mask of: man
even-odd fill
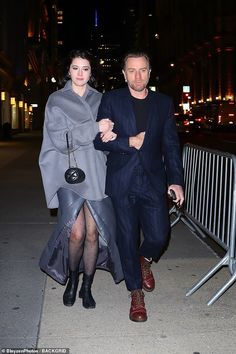
[[[114,130],[104,135],[98,135],[94,142],[95,148],[101,150],[108,151],[107,164],[106,193],[112,198],[117,218],[117,240],[127,289],[131,292],[131,304],[129,316],[130,320],[137,322],[143,322],[147,320],[147,314],[145,306],[143,289],[147,291],[154,291],[155,281],[151,269],[152,260],[158,261],[167,247],[170,231],[170,226],[167,197],[167,192],[174,191],[176,197],[175,202],[182,206],[184,200],[183,185],[183,171],[181,155],[174,117],[172,100],[168,96],[151,91],[147,87],[151,71],[149,58],[147,54],[142,52],[130,52],[124,58],[122,71],[128,87],[111,91],[104,94],[101,103],[98,114],[98,120],[108,116],[114,123]],[[143,238],[143,243],[139,244],[140,232],[141,227]]]

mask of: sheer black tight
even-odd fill
[[[92,275],[95,270],[98,252],[98,234],[95,222],[90,212],[85,202],[72,228],[71,235],[69,241],[69,267],[71,271],[75,271],[78,267],[82,257],[83,257],[84,267],[84,273],[88,275]]]

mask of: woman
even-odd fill
[[[93,142],[95,136],[99,133],[108,135],[111,140],[117,136],[112,132],[113,124],[109,119],[103,119],[97,124],[96,117],[102,94],[90,86],[92,80],[91,69],[92,58],[88,51],[74,50],[69,54],[69,63],[67,68],[68,80],[63,88],[51,94],[46,104],[43,140],[39,158],[39,162],[48,208],[58,208],[58,220],[55,230],[41,256],[39,264],[42,270],[48,274],[61,284],[67,284],[63,297],[64,306],[72,306],[75,302],[80,272],[83,272],[83,281],[79,294],[84,308],[95,308],[96,304],[91,292],[91,288],[96,267],[110,271],[116,283],[122,280],[123,276],[120,260],[115,241],[115,221],[111,201],[105,194],[106,155],[94,149]],[[68,167],[68,156],[66,134],[69,139],[69,147],[79,167],[85,172],[86,178],[82,183],[70,184],[65,181],[64,173]]]

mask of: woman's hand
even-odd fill
[[[108,131],[107,133],[103,134],[101,134],[101,140],[106,143],[106,142],[113,141],[116,139],[117,135],[117,134],[112,131]]]
[[[105,119],[101,119],[98,123],[99,127],[99,131],[103,134],[105,134],[110,131],[112,131],[113,127],[114,127],[114,123],[108,118],[103,118]]]

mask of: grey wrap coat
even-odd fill
[[[97,267],[111,272],[116,283],[123,279],[123,274],[116,242],[115,225],[115,219],[110,198],[105,195],[106,161],[106,155],[102,152],[94,149],[93,141],[99,129],[96,117],[102,94],[88,85],[84,96],[80,97],[72,89],[70,79],[63,88],[53,93],[49,97],[46,105],[42,147],[39,156],[39,164],[48,208],[58,208],[59,204],[57,192],[60,188],[72,190],[78,197],[74,199],[73,203],[79,210],[86,200],[99,232],[99,253],[97,263]],[[68,262],[68,241],[76,216],[75,207],[71,205],[65,206],[67,211],[62,218],[58,212],[58,221],[53,233],[42,253],[39,263],[41,269],[61,284],[65,284],[69,275]],[[85,181],[77,184],[69,184],[65,181],[64,174],[68,166],[68,159],[66,138],[68,132],[70,148],[73,152],[78,166],[83,169],[86,175]],[[81,261],[80,271],[83,271],[83,265]]]
[[[58,208],[58,203],[57,192],[60,187],[68,188],[74,191],[84,198],[91,200],[100,200],[104,198],[106,167],[106,156],[103,152],[94,150],[93,141],[99,130],[96,120],[97,113],[102,94],[89,86],[84,96],[82,97],[73,92],[70,79],[63,88],[51,94],[46,105],[45,113],[44,134],[43,141],[39,158],[39,162],[46,198],[48,208]],[[68,184],[64,178],[64,174],[68,166],[68,160],[66,140],[66,133],[68,132],[70,144],[70,149],[74,151],[75,158],[79,167],[85,171],[86,177],[85,181],[80,184]]]

